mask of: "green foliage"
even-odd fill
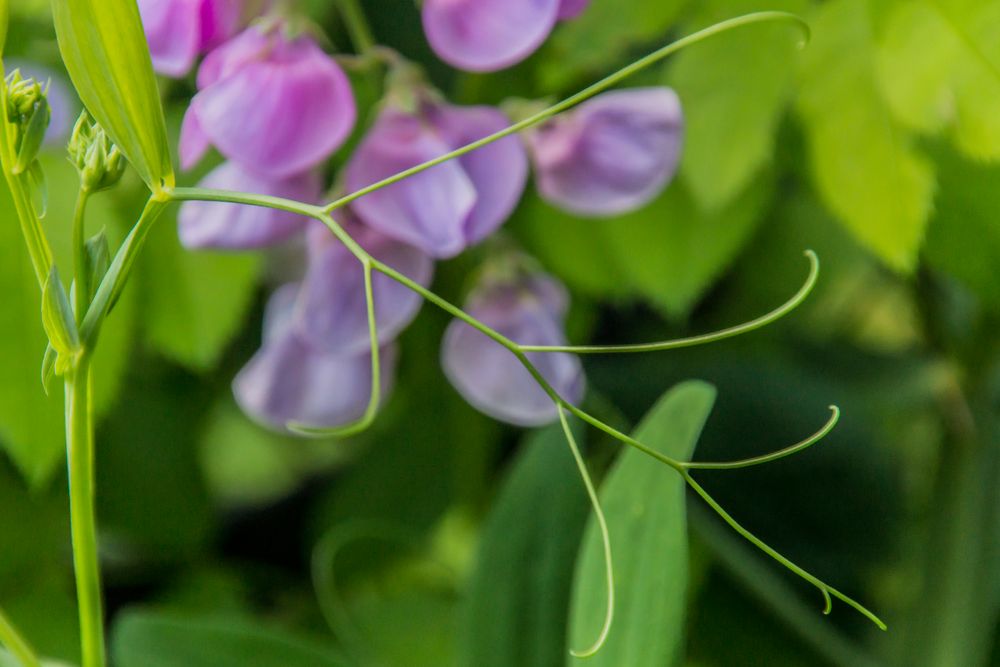
[[[64,448],[61,391],[47,397],[38,378],[47,339],[41,321],[41,297],[19,230],[7,188],[0,185],[0,283],[8,287],[10,298],[0,299],[0,360],[5,370],[0,375],[0,442],[30,482],[38,485],[47,480],[61,459]],[[102,416],[114,401],[129,352],[135,311],[133,298],[125,297],[105,327],[100,345],[95,356],[95,411]],[[47,229],[57,262],[65,267],[70,265],[71,222],[77,178],[74,168],[63,158],[43,155],[42,162],[54,192],[68,194],[53,197],[46,220]],[[119,214],[109,197],[97,196],[88,207],[94,227],[104,227],[115,241],[121,237]]]
[[[685,115],[684,150],[680,171],[699,207],[713,212],[726,207],[772,162],[778,125],[792,92],[800,34],[786,25],[759,24],[735,31],[720,39],[709,40],[682,52],[669,64],[666,80],[680,95]],[[733,16],[761,9],[777,9],[801,13],[808,4],[803,0],[763,3],[758,0],[714,0],[701,4],[695,18],[685,26],[685,33]]]
[[[604,647],[589,662],[596,665],[654,667],[672,664],[681,655],[687,590],[688,566],[687,531],[683,480],[673,471],[651,464],[647,455],[631,449],[622,453],[601,487],[600,496],[610,532],[616,587],[615,620]],[[656,403],[633,434],[635,438],[655,450],[679,460],[689,460],[715,399],[715,388],[703,382],[689,381],[672,388]],[[603,587],[597,584],[604,576],[603,552],[596,520],[590,519],[575,574],[570,627],[570,646],[575,649],[586,647],[598,633],[606,605]]]
[[[137,6],[135,0],[53,0],[52,7],[60,51],[75,88],[89,111],[125,155],[153,193],[174,187],[174,177],[162,106]]]
[[[262,265],[262,257],[253,253],[232,254],[204,251],[193,252],[181,247],[172,217],[164,216],[150,233],[138,265],[138,288],[141,294],[142,320],[146,340],[152,347],[169,358],[197,371],[204,371],[214,367],[225,346],[241,326],[256,293],[256,287]]]
[[[523,204],[514,223],[529,249],[573,287],[598,298],[622,298],[639,294],[671,316],[683,318],[749,240],[759,221],[771,191],[770,179],[761,178],[721,210],[706,212],[699,208],[683,182],[675,183],[648,206],[633,213],[606,220],[581,219],[553,208],[530,194]]]
[[[880,83],[893,113],[906,126],[923,133],[934,134],[947,130],[956,145],[970,157],[991,160],[1000,158],[1000,49],[996,39],[1000,24],[1000,3],[993,0],[918,0],[911,2],[897,2],[890,13],[878,54]]]
[[[589,508],[584,488],[560,426],[554,425],[527,437],[483,529],[477,552],[477,563],[466,593],[459,664],[471,667],[546,666],[562,663],[566,654],[566,626],[571,582],[567,575],[579,546]]]
[[[896,270],[911,271],[914,267],[929,213],[934,182],[933,170],[926,158],[917,152],[910,137],[897,125],[880,93],[876,72],[877,49],[874,20],[866,0],[835,0],[820,7],[813,25],[814,39],[803,56],[802,79],[798,106],[810,145],[810,164],[815,184],[824,200],[863,244]]]
[[[580,77],[598,75],[606,72],[609,63],[627,56],[639,43],[661,40],[664,31],[669,28],[688,2],[684,0],[593,0],[581,17],[558,27],[543,51],[544,60],[539,70],[540,87],[549,91],[563,89]]]
[[[112,650],[113,662],[120,667],[244,667],[249,664],[258,667],[339,667],[346,664],[326,647],[250,621],[239,619],[186,617],[150,612],[132,611],[123,616],[115,628]]]

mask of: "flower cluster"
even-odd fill
[[[366,194],[333,212],[338,222],[371,256],[427,287],[432,280],[435,261],[451,258],[491,237],[513,213],[533,172],[538,194],[555,206],[585,216],[611,216],[639,208],[659,193],[673,176],[680,152],[683,119],[677,95],[665,87],[607,92],[521,136],[509,136]],[[184,117],[180,143],[181,166],[191,168],[213,147],[226,160],[201,180],[204,187],[269,195],[316,203],[322,198],[325,165],[354,132],[358,114],[349,79],[337,61],[282,15],[245,24],[240,0],[144,0],[139,3],[156,68],[168,76],[183,76],[205,52],[196,77],[197,90]],[[362,264],[327,228],[291,213],[218,202],[187,202],[179,214],[179,236],[188,248],[240,249],[261,248],[297,237],[305,247],[297,280],[274,291],[267,308],[262,347],[235,379],[233,391],[246,413],[280,431],[292,423],[334,428],[363,416],[371,393],[371,338]],[[381,59],[389,65],[384,96],[334,181],[332,192],[347,195],[509,127],[512,119],[497,107],[452,105],[397,54]],[[585,12],[588,0],[424,0],[423,27],[433,48],[446,62],[471,71],[486,71],[511,66],[538,48],[557,24]],[[517,344],[565,345],[564,320],[570,302],[565,288],[526,259],[507,250],[488,262],[467,299],[467,312]],[[558,416],[550,398],[509,351],[465,323],[454,322],[443,339],[442,366],[453,385],[472,404],[493,417],[518,425],[540,425]],[[372,287],[384,393],[391,385],[399,335],[416,316],[422,299],[404,286],[376,272]],[[571,354],[529,353],[542,376],[566,401],[580,401],[585,383],[580,361]]]

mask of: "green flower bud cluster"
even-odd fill
[[[19,174],[28,170],[33,164],[43,143],[50,120],[51,114],[47,99],[47,83],[44,87],[36,80],[22,77],[19,70],[14,70],[4,81],[6,92],[6,120],[14,127],[15,135],[13,144],[15,156],[13,174]]]
[[[123,175],[126,164],[125,158],[117,146],[112,142],[103,129],[90,116],[84,109],[76,123],[68,147],[70,160],[77,167],[83,189],[89,192],[95,192],[110,188],[117,184]]]

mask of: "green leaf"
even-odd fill
[[[89,289],[90,293],[87,297],[92,298],[109,267],[111,262],[110,250],[105,230],[103,228],[99,233],[91,237],[85,243]]]
[[[566,626],[573,560],[578,549],[589,508],[585,491],[560,425],[556,424],[527,438],[484,526],[462,616],[462,638],[459,664],[471,667],[506,667],[510,665],[546,667],[562,663],[566,654]]]
[[[896,118],[911,129],[926,133],[937,133],[947,129],[958,147],[969,156],[981,159],[1000,159],[1000,50],[1000,45],[995,38],[1000,28],[1000,1],[954,0],[937,1],[917,0],[897,3],[890,14],[878,51],[879,83]]]
[[[179,243],[175,226],[166,217],[151,230],[142,255],[138,261],[143,323],[146,340],[157,350],[173,360],[197,371],[208,370],[214,366],[225,346],[238,331],[252,303],[261,266],[261,257],[250,253],[236,254],[186,250]]]
[[[0,185],[0,285],[4,286],[6,297],[0,300],[0,397],[0,444],[31,484],[40,485],[46,481],[62,459],[64,448],[62,404],[62,392],[57,390],[47,397],[39,383],[39,373],[47,343],[41,320],[41,294],[22,239],[7,187]],[[135,311],[135,296],[127,296],[106,324],[93,361],[95,411],[100,416],[107,412],[116,397],[122,372],[129,354]],[[52,198],[48,221],[70,221],[72,217],[78,178],[72,165],[60,156],[43,155],[42,162],[57,196]],[[108,228],[113,240],[122,238],[118,214],[108,197],[94,197],[88,207],[88,221]],[[71,229],[67,223],[47,225],[56,261],[65,267],[71,265]]]
[[[669,67],[666,80],[680,95],[685,115],[684,151],[680,167],[681,173],[701,208],[713,211],[725,206],[742,193],[750,183],[772,160],[777,128],[791,95],[800,35],[785,25],[758,24],[738,30],[718,39],[711,39],[680,52]],[[760,0],[712,0],[702,5],[693,24],[686,26],[684,32],[689,33],[720,20],[763,9],[802,13],[808,5],[804,0],[789,0],[767,3]]]
[[[340,667],[345,664],[325,646],[316,644],[248,620],[188,617],[150,612],[131,611],[125,613],[115,627],[111,651],[114,664],[120,667],[247,667]]]
[[[548,267],[576,289],[597,298],[618,298],[642,296],[671,316],[683,317],[733,260],[749,239],[760,221],[771,192],[770,177],[756,181],[727,206],[713,213],[700,210],[685,183],[677,181],[648,206],[634,213],[607,220],[584,220],[555,209],[534,196],[527,197],[514,222],[527,246]]]
[[[1000,308],[1000,283],[997,279],[997,268],[1000,264],[1000,219],[996,216],[1000,206],[1000,167],[976,164],[950,151],[937,151],[936,156],[940,174],[940,184],[935,206],[935,214],[929,227],[926,254],[931,264],[957,278],[992,308]]]
[[[689,557],[683,480],[674,472],[637,450],[629,449],[622,453],[601,487],[600,496],[610,532],[616,588],[615,619],[603,648],[587,663],[597,665],[640,667],[660,667],[673,664],[680,654],[683,638]],[[689,460],[715,399],[715,388],[701,381],[687,381],[668,390],[644,419],[633,436],[657,451],[680,460]],[[570,625],[570,648],[589,646],[602,625],[606,601],[603,587],[604,565],[600,536],[595,519],[590,519],[575,576]]]
[[[143,28],[135,0],[52,0],[53,15],[60,51],[71,78],[85,106],[125,155],[153,193],[174,187],[174,177],[162,107]]]
[[[44,328],[52,346],[59,355],[72,356],[79,351],[80,343],[79,336],[71,307],[58,273],[58,268],[54,265],[43,288],[41,315]],[[57,373],[59,364],[57,360]]]
[[[547,91],[559,90],[573,83],[575,79],[605,73],[610,64],[627,56],[637,45],[655,40],[664,40],[664,34],[678,16],[686,4],[687,0],[593,0],[578,18],[558,26],[542,52],[543,60],[538,72],[540,87]]]
[[[876,54],[871,13],[867,0],[833,0],[820,8],[813,24],[814,39],[804,53],[801,92],[797,105],[808,137],[813,176],[822,198],[859,241],[895,270],[908,271],[913,269],[928,219],[934,181],[931,164],[912,147],[912,138],[897,125],[880,94],[875,75]]]

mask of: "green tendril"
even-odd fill
[[[762,11],[748,14],[722,21],[671,43],[639,59],[566,99],[504,129],[438,157],[398,173],[329,203],[323,210],[328,213],[348,204],[365,195],[455,158],[534,126],[614,86],[623,80],[655,64],[677,52],[711,37],[728,31],[756,23],[778,21],[791,23],[802,31],[803,43],[809,42],[810,34],[809,26],[803,19],[791,13],[779,11]]]
[[[832,404],[829,408],[832,414],[826,424],[817,432],[805,439],[793,445],[765,455],[728,462],[687,462],[680,464],[686,469],[722,470],[739,469],[769,463],[793,455],[806,449],[826,437],[834,428],[839,421],[840,409]]]
[[[23,636],[18,631],[7,617],[1,609],[0,611],[0,645],[4,646],[19,662],[24,667],[41,667],[40,661],[33,649]]]
[[[371,370],[372,376],[370,396],[363,416],[354,422],[340,427],[331,428],[317,427],[297,422],[290,422],[285,425],[291,432],[310,437],[347,437],[364,431],[373,423],[378,414],[381,397],[381,384],[380,355],[372,280],[372,264],[365,258],[362,262],[364,273],[364,284],[371,352]]]
[[[805,281],[798,291],[787,301],[777,308],[748,322],[714,332],[690,337],[650,343],[618,345],[573,346],[553,346],[523,345],[519,348],[525,352],[591,354],[657,352],[690,347],[712,343],[755,331],[779,320],[802,304],[815,287],[818,278],[820,265],[816,253],[810,249],[803,252],[810,262],[810,271]]]
[[[604,556],[607,593],[605,618],[599,634],[591,646],[583,650],[570,650],[571,655],[578,658],[586,658],[595,655],[605,644],[613,622],[615,606],[615,585],[610,536],[605,516],[594,485],[566,417],[565,411],[561,405],[557,404],[558,415],[569,447],[572,453],[584,484],[596,518],[601,536]]]

